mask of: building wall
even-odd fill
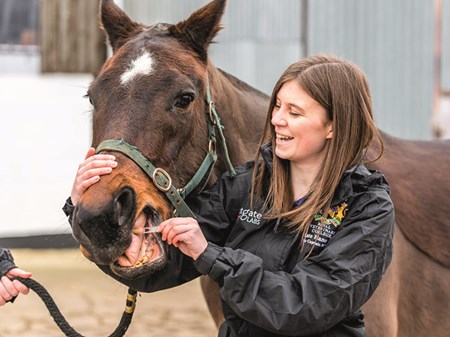
[[[301,49],[299,18],[301,14],[302,2],[297,0],[283,0],[280,7],[280,2],[272,0],[247,0],[243,1],[229,0],[222,22],[224,27],[210,47],[210,56],[215,65],[219,67],[264,92],[270,94],[273,86],[281,73],[288,65],[300,58],[301,54]],[[209,2],[205,0],[194,0],[190,1],[176,0],[124,0],[124,9],[134,20],[147,24],[153,24],[159,22],[176,23],[187,18],[194,11]]]
[[[289,64],[304,56],[320,52],[332,53],[356,62],[366,72],[372,89],[376,121],[380,128],[399,137],[414,139],[431,139],[431,123],[433,83],[433,1],[413,0],[285,0],[281,1],[269,0],[229,0],[223,22],[225,28],[220,33],[210,51],[211,58],[216,65],[268,94],[281,73]],[[123,0],[125,10],[138,21],[149,24],[161,21],[175,23],[185,18],[193,11],[208,2],[200,0],[191,1],[177,0]],[[445,43],[450,35],[450,0],[443,0],[443,40],[442,83],[445,89],[450,87],[450,47]]]
[[[337,0],[333,1],[317,0],[310,1],[308,43],[308,53],[329,52],[348,58],[359,64],[366,73],[372,90],[376,122],[381,129],[406,138],[431,138],[430,122],[432,110],[433,80],[433,1],[413,0],[380,0],[376,1],[358,0]]]
[[[442,88],[444,92],[446,92],[450,99],[450,0],[443,0],[442,19]]]

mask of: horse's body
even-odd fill
[[[93,122],[93,146],[97,147],[105,139],[122,139],[138,147],[153,164],[168,171],[175,187],[183,187],[195,173],[208,149],[206,78],[210,81],[212,97],[225,129],[231,161],[236,165],[252,159],[262,130],[269,100],[267,96],[214,67],[207,57],[207,47],[220,29],[220,21],[225,5],[225,0],[217,0],[197,11],[190,18],[175,25],[162,24],[146,27],[133,22],[109,0],[103,0],[101,11],[102,22],[113,48],[113,56],[107,61],[90,87],[88,94],[95,108]],[[444,337],[450,329],[449,320],[445,320],[450,300],[449,286],[448,224],[446,217],[450,193],[450,180],[445,178],[445,170],[450,170],[450,143],[418,143],[403,141],[384,135],[386,149],[385,156],[373,166],[384,172],[391,184],[398,225],[396,230],[393,262],[379,288],[366,306],[368,332],[370,337],[428,336]],[[131,233],[137,228],[148,226],[173,215],[172,207],[164,196],[128,157],[116,152],[118,167],[85,192],[75,210],[73,221],[73,231],[85,255],[96,263],[110,266],[111,270],[121,277],[131,279],[164,267],[167,262],[162,244],[151,234],[145,238]],[[202,286],[213,317],[218,325],[222,319],[217,288],[209,279],[203,279]],[[226,168],[222,153],[218,147],[219,159],[208,182],[209,186]]]
[[[406,141],[383,134],[385,149],[383,157],[378,161],[368,166],[383,172],[390,183],[396,214],[396,230],[394,236],[394,250],[393,259],[380,285],[373,296],[364,307],[367,317],[367,336],[405,337],[414,336],[448,336],[450,323],[447,317],[450,311],[450,222],[447,215],[450,208],[450,141]]]

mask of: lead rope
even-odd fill
[[[39,283],[33,279],[29,278],[21,278],[17,277],[16,279],[34,291],[41,298],[55,322],[64,334],[68,337],[84,337],[80,334],[74,329],[73,329],[61,313],[53,299],[45,288]],[[131,322],[136,304],[137,292],[129,287],[126,306],[118,326],[115,330],[109,337],[120,337],[124,336]]]

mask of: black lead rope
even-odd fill
[[[20,278],[15,278],[34,291],[41,298],[55,322],[64,334],[69,337],[84,337],[73,329],[61,313],[53,299],[45,288],[38,282],[30,278]],[[122,337],[127,331],[132,319],[136,303],[137,292],[129,287],[126,305],[126,307],[123,313],[119,324],[115,330],[109,337]]]

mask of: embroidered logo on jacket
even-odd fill
[[[307,233],[304,240],[305,243],[313,245],[317,247],[323,247],[327,245],[330,238],[336,233],[338,228],[341,224],[345,217],[348,209],[348,206],[346,202],[344,202],[339,205],[334,207],[328,211],[326,215],[323,214],[323,210],[321,210],[314,215],[314,220],[311,224]]]
[[[238,215],[237,220],[240,220],[244,222],[251,223],[256,225],[260,225],[262,216],[262,214],[256,211],[255,211],[248,209],[241,208]]]

